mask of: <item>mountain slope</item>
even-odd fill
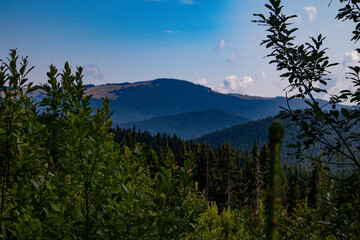
[[[218,130],[233,126],[237,124],[243,123],[249,120],[238,116],[234,114],[228,113],[221,110],[215,109],[209,109],[209,110],[166,116],[151,119],[138,122],[131,123],[119,124],[119,127],[124,128],[130,128],[134,125],[142,131],[148,131],[154,135],[158,133],[162,133],[175,134],[180,137],[185,139],[189,139],[199,137],[205,134]]]
[[[261,147],[264,143],[268,143],[268,128],[271,123],[275,120],[275,117],[269,117],[264,119],[254,121],[250,121],[246,123],[237,125],[235,126],[208,134],[196,139],[196,141],[203,142],[207,142],[214,146],[218,146],[229,141],[232,146],[242,151],[251,151],[255,142]],[[282,154],[283,158],[290,162],[295,160],[293,159],[289,159],[286,155],[293,150],[285,147],[289,144],[295,144],[297,140],[298,129],[294,126],[290,126],[290,121],[288,120],[283,121],[286,128],[284,136],[282,143]],[[318,147],[313,150],[317,151]]]
[[[206,87],[182,80],[170,79],[155,79],[157,80],[134,83],[112,84],[92,87],[87,90],[87,94],[93,94],[94,102],[101,97],[108,97],[114,100],[110,102],[111,109],[115,110],[113,118],[115,124],[145,120],[156,117],[179,114],[189,112],[194,112],[209,109],[217,109],[253,120],[259,119],[278,114],[281,106],[286,106],[286,101],[284,97],[269,98],[253,97],[241,95],[222,94],[214,91]],[[295,100],[291,102],[293,108],[302,108],[306,106],[301,101]]]

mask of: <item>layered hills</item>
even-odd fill
[[[93,95],[93,104],[100,104],[102,96],[112,99],[110,106],[114,111],[113,120],[115,124],[140,121],[163,116],[202,111],[210,109],[216,109],[243,117],[252,120],[260,119],[278,114],[280,107],[286,105],[286,100],[284,97],[266,98],[234,94],[223,94],[206,87],[182,80],[172,79],[156,79],[156,80],[134,83],[110,84],[98,86],[91,86],[87,89],[87,93]],[[292,103],[292,108],[301,108],[305,107],[302,101],[293,100]]]
[[[181,137],[186,138],[196,138],[214,131],[224,129],[251,120],[257,120],[278,114],[281,106],[286,106],[286,99],[283,97],[267,98],[250,96],[237,94],[224,94],[214,91],[210,88],[182,80],[162,78],[148,81],[133,83],[108,84],[99,86],[87,85],[86,94],[93,96],[91,102],[94,107],[101,106],[104,97],[111,99],[110,106],[114,112],[112,116],[113,124],[128,128],[134,125],[143,131],[148,131],[153,134],[165,132],[169,134],[176,134]],[[306,107],[302,101],[294,100],[291,103],[293,109]],[[37,101],[41,100],[42,94],[38,92],[33,96]]]
[[[124,128],[130,128],[135,125],[137,129],[145,130],[149,132],[153,135],[160,133],[175,134],[180,137],[184,139],[190,139],[199,137],[208,133],[230,127],[239,124],[243,123],[249,120],[231,113],[225,112],[221,110],[215,109],[209,109],[205,110],[196,112],[185,113],[174,115],[159,117],[137,122],[129,123],[125,123],[119,124],[119,127]]]
[[[269,137],[268,133],[268,129],[270,125],[275,119],[275,117],[268,117],[260,120],[250,121],[245,123],[232,126],[232,127],[210,133],[196,139],[197,141],[202,142],[206,142],[213,146],[218,146],[229,141],[233,147],[242,151],[251,151],[255,142],[260,146],[268,142]],[[286,154],[290,153],[290,149],[285,147],[289,144],[295,144],[297,141],[298,129],[288,120],[282,120],[286,129],[285,130],[282,147],[282,153],[286,155]]]

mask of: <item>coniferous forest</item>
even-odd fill
[[[134,129],[123,129],[112,125],[111,119],[112,111],[109,106],[109,99],[104,98],[101,107],[94,108],[90,103],[92,95],[87,95],[83,80],[83,70],[80,66],[74,71],[67,62],[61,70],[50,64],[47,76],[47,83],[35,85],[27,77],[32,68],[27,57],[20,58],[16,50],[12,50],[0,66],[0,179],[1,194],[0,239],[358,239],[360,235],[360,207],[359,112],[359,108],[338,108],[339,103],[350,101],[355,105],[359,105],[360,67],[350,67],[350,76],[356,91],[344,90],[330,99],[333,110],[325,112],[315,99],[314,94],[327,91],[321,87],[327,83],[326,73],[332,65],[326,56],[326,49],[322,47],[324,39],[321,35],[302,45],[294,44],[296,28],[292,29],[289,22],[294,16],[283,14],[280,0],[270,0],[266,6],[270,12],[268,16],[257,14],[255,22],[267,27],[268,37],[262,42],[271,52],[268,56],[285,78],[289,80],[289,88],[294,94],[288,98],[289,103],[294,98],[305,99],[308,109],[283,108],[277,117],[297,128],[296,142],[289,143],[290,156],[298,160],[298,164],[290,164],[280,159],[281,145],[286,127],[278,120],[262,125],[269,132],[266,143],[258,143],[249,138],[247,150],[234,148],[228,140],[214,146],[205,141],[183,140],[175,135],[161,134],[154,135]],[[344,1],[345,7],[339,10],[338,19],[358,22],[360,14],[357,1]],[[36,91],[42,91],[44,98],[36,102],[33,97]],[[360,26],[355,26],[354,41],[360,39]]]

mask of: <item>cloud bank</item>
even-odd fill
[[[251,87],[254,86],[254,82],[252,78],[248,76],[240,77],[239,77],[235,75],[228,75],[230,76],[226,76],[225,79],[218,90],[219,92],[226,93],[242,93]]]
[[[206,78],[200,78],[196,81],[194,82],[198,84],[199,84],[204,86],[208,84],[208,82]]]

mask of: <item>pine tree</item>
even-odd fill
[[[230,144],[228,140],[227,144],[225,144],[221,145],[219,152],[219,158],[218,165],[220,176],[220,188],[223,195],[223,203],[225,207],[233,207],[233,197],[234,177],[236,168],[235,161],[235,153]]]
[[[323,191],[324,177],[322,171],[322,164],[319,160],[318,162],[313,162],[313,169],[311,175],[309,186],[310,189],[308,198],[309,204],[312,208],[319,209],[321,204],[320,198],[323,193]]]
[[[291,212],[292,212],[296,205],[299,201],[301,197],[300,183],[299,174],[299,167],[296,165],[293,169],[291,173],[289,188],[289,190],[287,194],[288,207],[288,211]]]
[[[205,189],[206,198],[209,202],[210,201],[214,200],[214,189],[213,185],[214,173],[215,155],[211,146],[205,143],[203,143],[201,147],[201,160],[197,166],[197,169],[196,174],[203,174],[200,178],[201,185],[199,182],[199,187],[201,186],[203,187],[199,190]],[[204,170],[199,171],[200,169],[198,168],[202,168]]]
[[[184,140],[182,140],[181,143],[180,154],[178,160],[179,163],[182,167],[183,165],[184,164],[186,160],[190,160],[190,155],[188,151],[187,146]]]
[[[156,174],[160,169],[158,157],[155,151],[151,148],[147,156],[147,163],[149,167],[151,177],[155,177]]]
[[[289,191],[289,185],[288,180],[287,173],[285,169],[288,169],[283,167],[280,176],[280,181],[279,196],[281,199],[282,205],[286,207],[287,206],[289,205],[288,198],[287,198]]]
[[[260,159],[260,171],[262,175],[261,183],[260,183],[263,194],[266,190],[268,181],[269,169],[269,163],[270,155],[269,148],[267,144],[264,144],[260,152],[259,161]]]
[[[252,204],[253,191],[255,188],[254,163],[252,156],[249,153],[248,155],[248,159],[246,163],[245,168],[243,171],[243,177],[244,197],[244,205],[249,206]]]
[[[163,166],[168,169],[172,169],[176,164],[174,155],[172,150],[169,146],[167,141],[165,147],[161,148],[160,152],[159,165],[162,166]]]
[[[253,166],[253,175],[254,179],[253,180],[254,184],[254,188],[252,190],[252,195],[251,199],[253,211],[254,209],[256,214],[257,205],[259,201],[261,198],[261,185],[262,179],[261,166],[259,157],[258,146],[256,142],[255,141],[252,152]]]

